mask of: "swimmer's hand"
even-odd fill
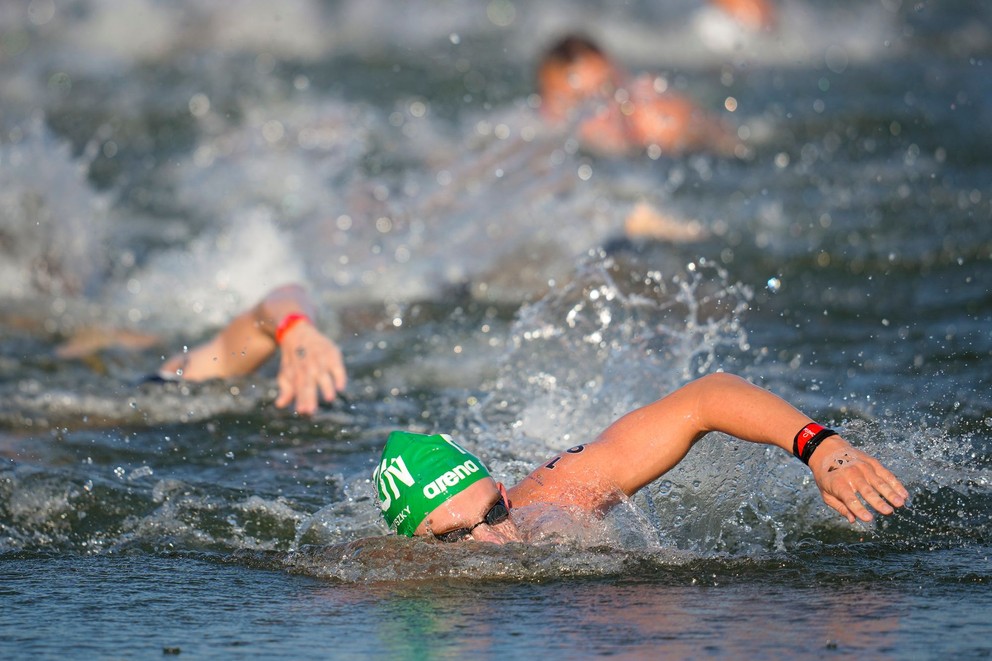
[[[295,400],[297,413],[309,415],[318,409],[318,391],[325,402],[332,402],[346,387],[347,377],[341,351],[336,344],[308,322],[296,323],[285,333],[281,347],[280,363],[277,378],[279,394],[274,404],[283,409]]]
[[[903,506],[907,502],[908,492],[898,479],[876,459],[852,446],[839,436],[834,436],[824,440],[810,459],[810,466],[824,502],[853,523],[858,519],[867,523],[874,518],[865,503],[881,514],[888,515],[894,513],[894,508]]]

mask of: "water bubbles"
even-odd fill
[[[279,120],[269,120],[264,123],[261,130],[263,137],[267,143],[272,144],[281,141],[285,133],[284,125]]]
[[[776,277],[772,277],[767,280],[766,286],[768,290],[772,293],[778,293],[781,288],[782,284],[780,278]]]
[[[829,70],[834,73],[839,74],[844,72],[847,68],[849,64],[849,57],[847,51],[841,46],[837,45],[833,45],[827,48],[824,60]]]
[[[790,159],[789,155],[785,152],[781,152],[775,155],[774,160],[775,164],[779,169],[783,169],[789,165]]]
[[[393,224],[392,219],[386,216],[383,216],[376,219],[375,223],[375,227],[377,231],[381,234],[387,234],[391,232],[393,228]]]
[[[31,0],[28,6],[28,16],[31,23],[38,26],[45,25],[53,19],[56,12],[55,3],[51,0]]]
[[[64,72],[58,72],[53,74],[49,77],[48,84],[49,89],[53,92],[63,96],[67,95],[71,91],[72,83],[70,76]]]
[[[595,331],[591,333],[584,338],[585,341],[591,344],[598,345],[602,345],[603,341],[603,335],[599,331]]]
[[[486,11],[487,16],[494,25],[501,27],[507,27],[513,23],[516,13],[515,6],[508,0],[492,0],[488,5]]]
[[[192,96],[189,101],[188,106],[190,113],[195,117],[200,118],[205,116],[209,113],[211,106],[209,98],[206,94],[198,93]]]
[[[427,114],[428,108],[427,104],[421,100],[414,100],[409,105],[408,110],[411,116],[418,118],[422,118]]]
[[[143,465],[133,470],[129,473],[127,478],[130,482],[141,478],[150,476],[154,474],[153,469],[146,465]]]

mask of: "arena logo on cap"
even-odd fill
[[[453,487],[470,475],[479,471],[479,466],[471,459],[460,465],[457,465],[426,485],[423,489],[424,496],[430,500],[432,500],[448,490],[448,488]]]
[[[391,459],[382,461],[374,476],[378,484],[379,491],[382,496],[380,506],[383,511],[388,510],[392,503],[392,498],[400,498],[400,492],[396,482],[396,478],[407,487],[412,487],[415,482],[401,455]],[[387,492],[387,485],[390,490]]]

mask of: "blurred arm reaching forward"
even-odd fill
[[[275,406],[282,408],[295,401],[295,409],[302,414],[312,414],[318,408],[318,394],[327,402],[333,401],[346,386],[347,377],[342,355],[337,345],[313,324],[314,308],[304,289],[297,285],[287,285],[273,290],[254,306],[236,317],[213,338],[189,351],[172,356],[162,365],[161,372],[170,376],[177,375],[186,380],[195,381],[241,376],[254,372],[281,348],[277,380],[279,391]]]

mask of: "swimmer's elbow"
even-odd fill
[[[276,287],[270,291],[266,298],[285,298],[289,297],[294,298],[305,297],[307,296],[307,292],[305,288],[301,283],[291,282]]]
[[[698,431],[697,440],[707,433],[716,430],[722,426],[721,422],[726,408],[736,396],[744,390],[755,387],[737,375],[721,372],[706,375],[697,379],[686,386],[692,393],[692,413],[694,424]]]
[[[751,388],[751,384],[741,377],[736,375],[724,372],[716,372],[701,377],[692,382],[693,385],[697,385],[709,394],[716,393],[725,393],[729,390],[736,390],[744,387]]]

